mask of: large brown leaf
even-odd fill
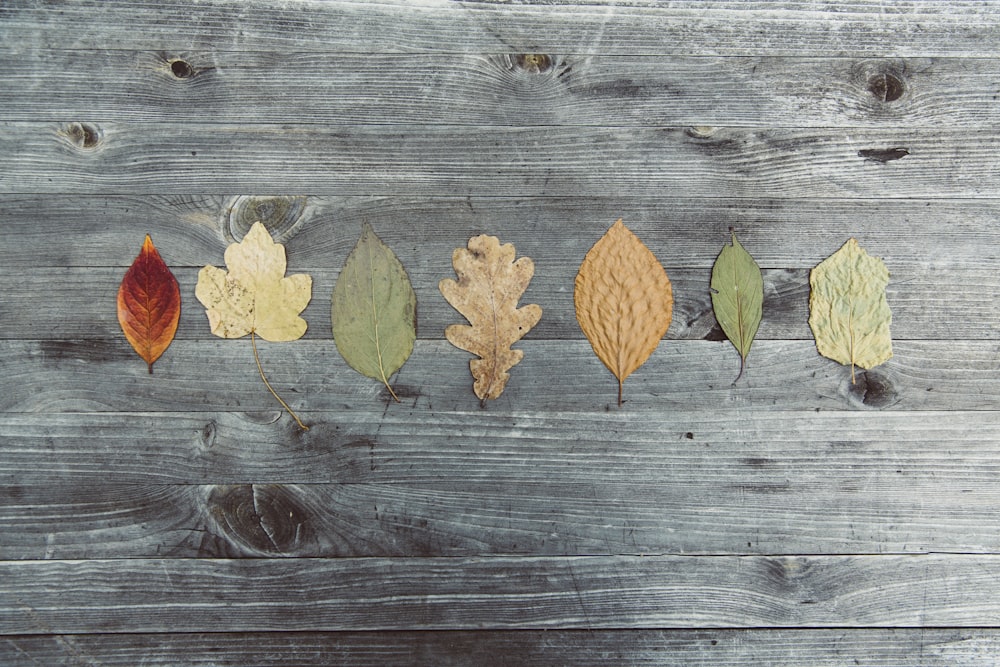
[[[619,219],[591,249],[584,258],[576,278],[574,297],[577,319],[598,357],[619,381],[618,404],[622,404],[622,388],[624,380],[648,359],[668,329],[671,320],[673,300],[671,284],[663,267],[650,250]]]
[[[178,283],[152,243],[150,236],[146,235],[142,248],[123,278],[117,296],[117,309],[118,319],[126,338],[138,354],[147,362],[149,373],[152,373],[153,364],[164,352],[173,340],[178,324],[180,312],[180,293]]]
[[[443,279],[439,284],[439,289],[448,302],[468,319],[472,326],[452,325],[445,330],[446,338],[455,346],[480,356],[470,362],[470,369],[475,379],[474,392],[482,400],[499,398],[509,378],[508,370],[522,359],[524,351],[511,349],[511,345],[520,339],[541,319],[542,308],[534,303],[517,309],[517,303],[533,276],[534,266],[531,258],[523,257],[514,262],[516,251],[512,244],[500,245],[497,237],[481,235],[469,240],[468,249],[458,248],[453,252],[453,264],[459,280]]]

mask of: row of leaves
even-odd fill
[[[578,322],[599,358],[618,380],[619,406],[625,379],[648,359],[670,326],[674,296],[666,271],[646,245],[619,219],[586,254],[575,279],[574,303]],[[475,392],[482,402],[500,397],[508,381],[510,369],[522,359],[523,351],[511,347],[541,320],[542,310],[537,304],[517,305],[533,276],[535,266],[528,256],[517,259],[514,246],[482,234],[454,251],[452,261],[457,278],[439,282],[440,293],[470,323],[449,325],[444,334],[452,344],[477,356],[470,363]],[[200,270],[195,294],[205,308],[212,333],[223,338],[239,338],[249,334],[258,370],[264,384],[303,429],[308,429],[270,385],[260,364],[255,337],[274,342],[297,340],[306,332],[307,323],[300,315],[311,299],[312,278],[306,274],[286,275],[286,251],[258,221],[240,242],[229,245],[224,256],[228,271],[209,265]],[[332,297],[333,334],[338,351],[352,368],[383,383],[398,402],[389,380],[411,355],[416,335],[416,296],[402,263],[366,223],[338,278]],[[850,367],[853,384],[855,366],[869,369],[891,358],[890,314],[885,295],[889,274],[883,262],[867,254],[853,238],[810,272],[810,324],[820,353]],[[118,295],[118,318],[127,339],[151,369],[175,336],[180,310],[180,286],[147,235],[141,250],[122,281]],[[760,267],[732,233],[732,244],[725,244],[712,269],[711,296],[716,319],[740,355],[739,380],[763,314],[763,283]]]

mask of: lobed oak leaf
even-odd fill
[[[624,380],[648,359],[669,327],[672,315],[673,298],[671,284],[663,267],[650,250],[619,219],[587,253],[575,279],[574,301],[578,322],[597,356],[618,379],[618,404],[622,405],[622,389]]]
[[[179,321],[181,296],[177,281],[161,257],[147,234],[139,254],[123,277],[117,296],[117,312],[119,322],[126,338],[135,350],[148,363],[148,372],[152,373],[153,364],[164,352],[173,340]]]
[[[508,371],[523,358],[523,351],[512,349],[512,345],[523,337],[541,319],[542,309],[535,303],[518,308],[517,303],[533,277],[534,265],[530,258],[523,257],[515,261],[516,251],[512,244],[501,245],[497,236],[480,235],[469,240],[468,249],[458,248],[453,252],[453,264],[458,280],[442,279],[438,286],[445,299],[469,321],[471,326],[457,324],[446,327],[445,336],[453,345],[480,357],[469,362],[474,381],[474,391],[481,401],[499,398],[510,378]]]

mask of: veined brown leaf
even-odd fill
[[[153,364],[164,352],[173,340],[178,324],[180,312],[180,292],[178,283],[152,243],[150,236],[146,236],[140,252],[124,276],[117,295],[117,309],[118,319],[126,338],[135,350],[147,363],[149,373],[153,373]]]
[[[673,298],[671,284],[663,267],[650,250],[619,219],[591,249],[585,257],[576,276],[574,297],[577,319],[598,357],[619,381],[618,404],[622,404],[622,389],[624,380],[648,359],[668,329],[672,315]]]
[[[475,380],[474,391],[481,401],[498,398],[503,391],[509,378],[509,370],[523,358],[523,351],[511,349],[511,345],[520,339],[541,319],[542,308],[534,303],[517,308],[517,303],[533,276],[534,266],[531,258],[523,257],[514,262],[516,251],[512,244],[500,245],[497,237],[481,235],[469,239],[468,249],[458,248],[453,252],[453,265],[459,280],[442,279],[438,287],[446,300],[470,322],[471,326],[451,325],[445,331],[446,338],[457,347],[477,355],[479,359],[470,360],[470,369]]]
[[[274,242],[264,225],[256,221],[242,241],[228,245],[224,256],[229,272],[210,265],[200,269],[195,295],[205,307],[212,333],[222,338],[238,338],[250,334],[254,357],[262,380],[272,394],[304,430],[309,430],[273,389],[263,373],[255,341],[256,336],[272,342],[297,340],[306,332],[307,322],[298,315],[308,304],[311,297],[311,277],[303,273],[285,277],[286,261],[284,246]]]
[[[710,287],[714,313],[723,331],[740,354],[740,369],[734,384],[742,376],[748,354],[762,318],[763,282],[760,268],[751,256],[736,239],[735,233],[732,229],[732,245],[724,245],[713,267]]]
[[[889,272],[882,260],[869,256],[852,237],[839,250],[815,267],[810,274],[810,325],[820,354],[851,367],[851,382],[855,382],[854,366],[870,369],[892,358],[892,344],[890,332],[891,312],[887,304],[885,290],[889,280]]]
[[[392,251],[374,232],[369,224],[365,223],[359,240],[347,259],[334,288],[332,299],[332,320],[333,334],[338,350],[350,366],[365,376],[382,381],[394,399],[399,400],[387,379],[404,364],[412,352],[416,335],[415,328],[416,297],[405,269]]]

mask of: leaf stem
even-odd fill
[[[620,378],[619,380],[618,393],[618,406],[621,407],[623,403],[622,393],[623,389],[623,382]]]
[[[255,332],[251,329],[251,340],[255,361],[261,378],[267,388],[270,392],[292,417],[303,431],[308,431],[309,427],[305,425],[288,405],[275,391],[270,384],[265,376],[260,362],[255,339]]]

